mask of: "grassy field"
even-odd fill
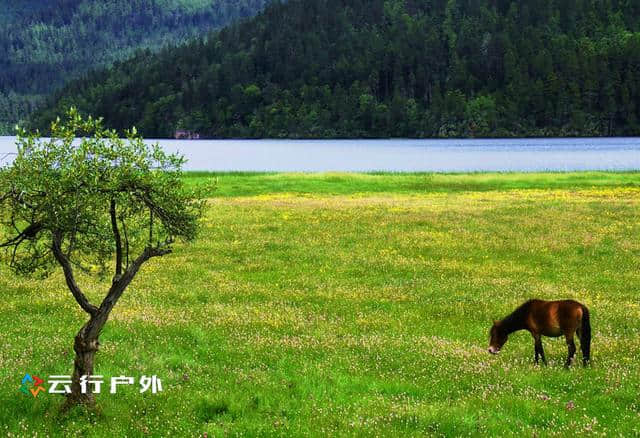
[[[19,436],[237,436],[388,436],[445,435],[553,436],[598,435],[640,436],[640,173],[570,173],[562,174],[322,174],[190,174],[187,184],[204,188],[210,198],[202,236],[193,246],[180,246],[175,254],[148,264],[118,304],[102,336],[96,371],[105,376],[158,374],[165,390],[159,394],[139,394],[136,386],[98,396],[101,412],[88,414],[78,411],[59,418],[60,395],[42,394],[36,399],[17,392],[25,371],[41,376],[70,373],[72,365],[72,338],[85,320],[59,275],[43,280],[16,278],[0,268],[0,435]],[[533,365],[533,341],[526,332],[515,333],[496,358],[487,353],[489,324],[532,296],[546,299],[575,298],[590,307],[594,332],[591,368],[561,368],[567,350],[563,340],[544,338],[549,367]],[[84,276],[81,281],[96,300],[106,287]]]

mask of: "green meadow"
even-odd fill
[[[14,437],[39,436],[208,436],[573,436],[577,435],[640,436],[640,173],[585,173],[518,174],[255,174],[251,173],[187,174],[187,185],[202,188],[209,202],[199,239],[147,264],[117,305],[102,335],[95,370],[104,377],[156,375],[162,379],[163,392],[139,394],[138,386],[120,387],[117,394],[110,394],[106,382],[94,413],[75,410],[60,417],[61,395],[39,394],[37,398],[19,393],[20,381],[26,372],[42,377],[71,373],[73,357],[72,342],[85,317],[66,288],[61,272],[45,280],[18,278],[0,267],[0,434]],[[512,335],[499,356],[487,354],[489,325],[532,297],[547,299],[573,298],[590,307],[593,328],[592,367],[581,368],[562,369],[567,350],[563,339],[543,339],[549,367],[533,365],[533,339],[525,331]],[[108,283],[80,275],[79,282],[95,302],[105,293]]]

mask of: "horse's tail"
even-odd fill
[[[583,353],[583,363],[586,365],[590,358],[591,331],[590,316],[588,308],[582,304],[582,324],[580,336],[582,355]]]

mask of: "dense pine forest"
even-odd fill
[[[194,37],[201,36],[236,19],[253,15],[265,5],[265,0],[56,0],[0,0],[0,82],[0,132],[7,132],[8,128],[36,107],[47,95],[70,79],[93,68],[111,65],[114,61],[130,57],[139,48],[157,49],[166,45],[182,43]]]
[[[104,116],[107,124],[121,130],[133,124],[147,137],[170,137],[178,130],[192,131],[210,137],[432,137],[640,135],[640,2],[633,0],[369,0],[292,0],[274,3],[255,18],[237,23],[211,36],[153,54],[149,51],[138,53],[131,59],[73,82],[50,99],[48,105],[33,116],[31,124],[45,130],[49,121],[73,104],[83,112]]]

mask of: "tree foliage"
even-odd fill
[[[91,118],[84,119],[73,109],[64,123],[58,120],[51,125],[51,139],[43,139],[21,132],[17,141],[18,153],[14,161],[0,173],[0,212],[5,235],[10,237],[5,254],[11,267],[22,274],[47,273],[57,264],[54,250],[57,245],[71,264],[87,272],[104,273],[118,251],[122,252],[123,258],[115,268],[120,273],[130,267],[136,257],[150,247],[156,252],[168,250],[176,238],[190,240],[194,238],[200,207],[192,193],[180,189],[183,158],[176,155],[168,155],[158,146],[147,146],[135,131],[128,131],[126,139],[120,139],[116,131],[104,129],[101,121]],[[114,236],[114,224],[120,229],[119,236]],[[84,135],[79,142],[74,140],[76,135]]]
[[[212,137],[366,137],[640,135],[640,5],[626,0],[535,0],[524,2],[512,0],[293,0],[274,3],[253,19],[230,26],[207,40],[164,50],[160,54],[142,53],[108,71],[95,72],[89,79],[74,82],[52,98],[31,122],[43,128],[60,107],[75,103],[82,111],[103,115],[108,125],[120,130],[134,122],[146,136],[171,136],[175,129],[187,129]]]
[[[183,188],[181,176],[182,157],[167,154],[158,146],[148,147],[135,130],[127,131],[127,139],[120,139],[116,131],[105,129],[99,119],[83,118],[73,108],[65,121],[56,120],[51,127],[51,138],[43,139],[21,132],[18,138],[18,154],[10,165],[0,169],[0,235],[3,239],[1,257],[16,273],[48,275],[56,265],[61,267],[69,290],[78,304],[90,317],[76,337],[74,347],[76,354],[71,395],[67,404],[93,403],[93,395],[80,393],[80,377],[93,374],[93,358],[98,348],[99,335],[113,308],[144,263],[153,258],[169,254],[176,239],[194,240],[203,205],[194,194]],[[105,276],[111,264],[112,280],[103,300],[97,305],[91,302],[77,282],[76,270]]]

